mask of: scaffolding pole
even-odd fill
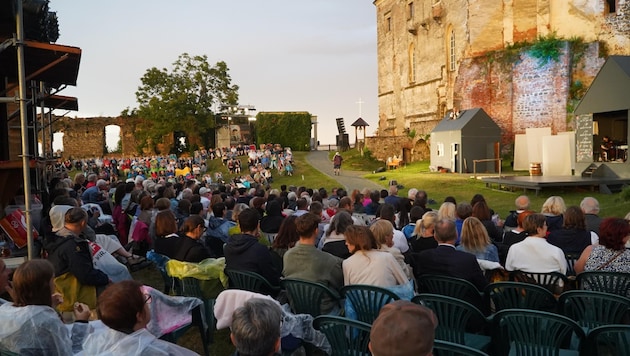
[[[23,12],[23,5],[21,0],[15,0],[16,41],[18,74],[19,94],[18,98],[19,102],[21,124],[22,162],[24,186],[25,211],[28,251],[28,259],[34,259],[33,242],[33,230],[31,204],[30,162],[28,143],[27,101],[26,92],[26,81],[24,51],[24,35]]]

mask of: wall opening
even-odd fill
[[[61,154],[64,150],[63,142],[64,132],[55,132],[53,135],[52,147],[53,151],[53,156],[58,157],[62,156],[61,155]]]
[[[106,125],[104,131],[105,129],[105,144],[106,148],[105,153],[122,153],[121,127],[117,125]]]

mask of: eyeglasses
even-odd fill
[[[150,294],[145,294],[144,297],[145,295],[144,303],[146,304],[150,304],[152,302],[152,298]]]
[[[199,225],[199,227],[201,227],[203,232],[206,232],[207,231],[207,227],[206,227],[203,225]]]

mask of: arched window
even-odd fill
[[[449,71],[455,71],[456,67],[455,41],[455,35],[454,30],[451,25],[448,38],[448,54],[447,52],[448,60],[448,67]]]
[[[416,79],[415,76],[415,67],[416,69],[415,62],[415,46],[412,42],[409,46],[408,59],[408,69],[409,67],[408,79],[410,83],[414,83]]]

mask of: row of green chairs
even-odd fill
[[[540,311],[509,309],[497,313],[492,319],[495,324],[494,343],[490,348],[490,337],[486,339],[488,352],[497,355],[604,355],[630,355],[630,325],[611,325],[598,327],[586,334],[575,322],[563,316]],[[332,347],[332,356],[361,355],[369,355],[370,324],[337,316],[318,316],[313,323],[314,327],[326,335]],[[437,356],[447,355],[480,356],[489,354],[471,346],[467,346],[461,342],[453,342],[440,339],[441,335],[438,327],[433,353]]]
[[[365,356],[370,355],[368,346],[370,339],[371,324],[338,316],[319,316],[314,319],[313,324],[314,328],[325,334],[332,348],[332,352],[331,356]],[[438,356],[488,356],[483,352],[467,346],[443,340],[436,339],[434,342],[433,355]]]

